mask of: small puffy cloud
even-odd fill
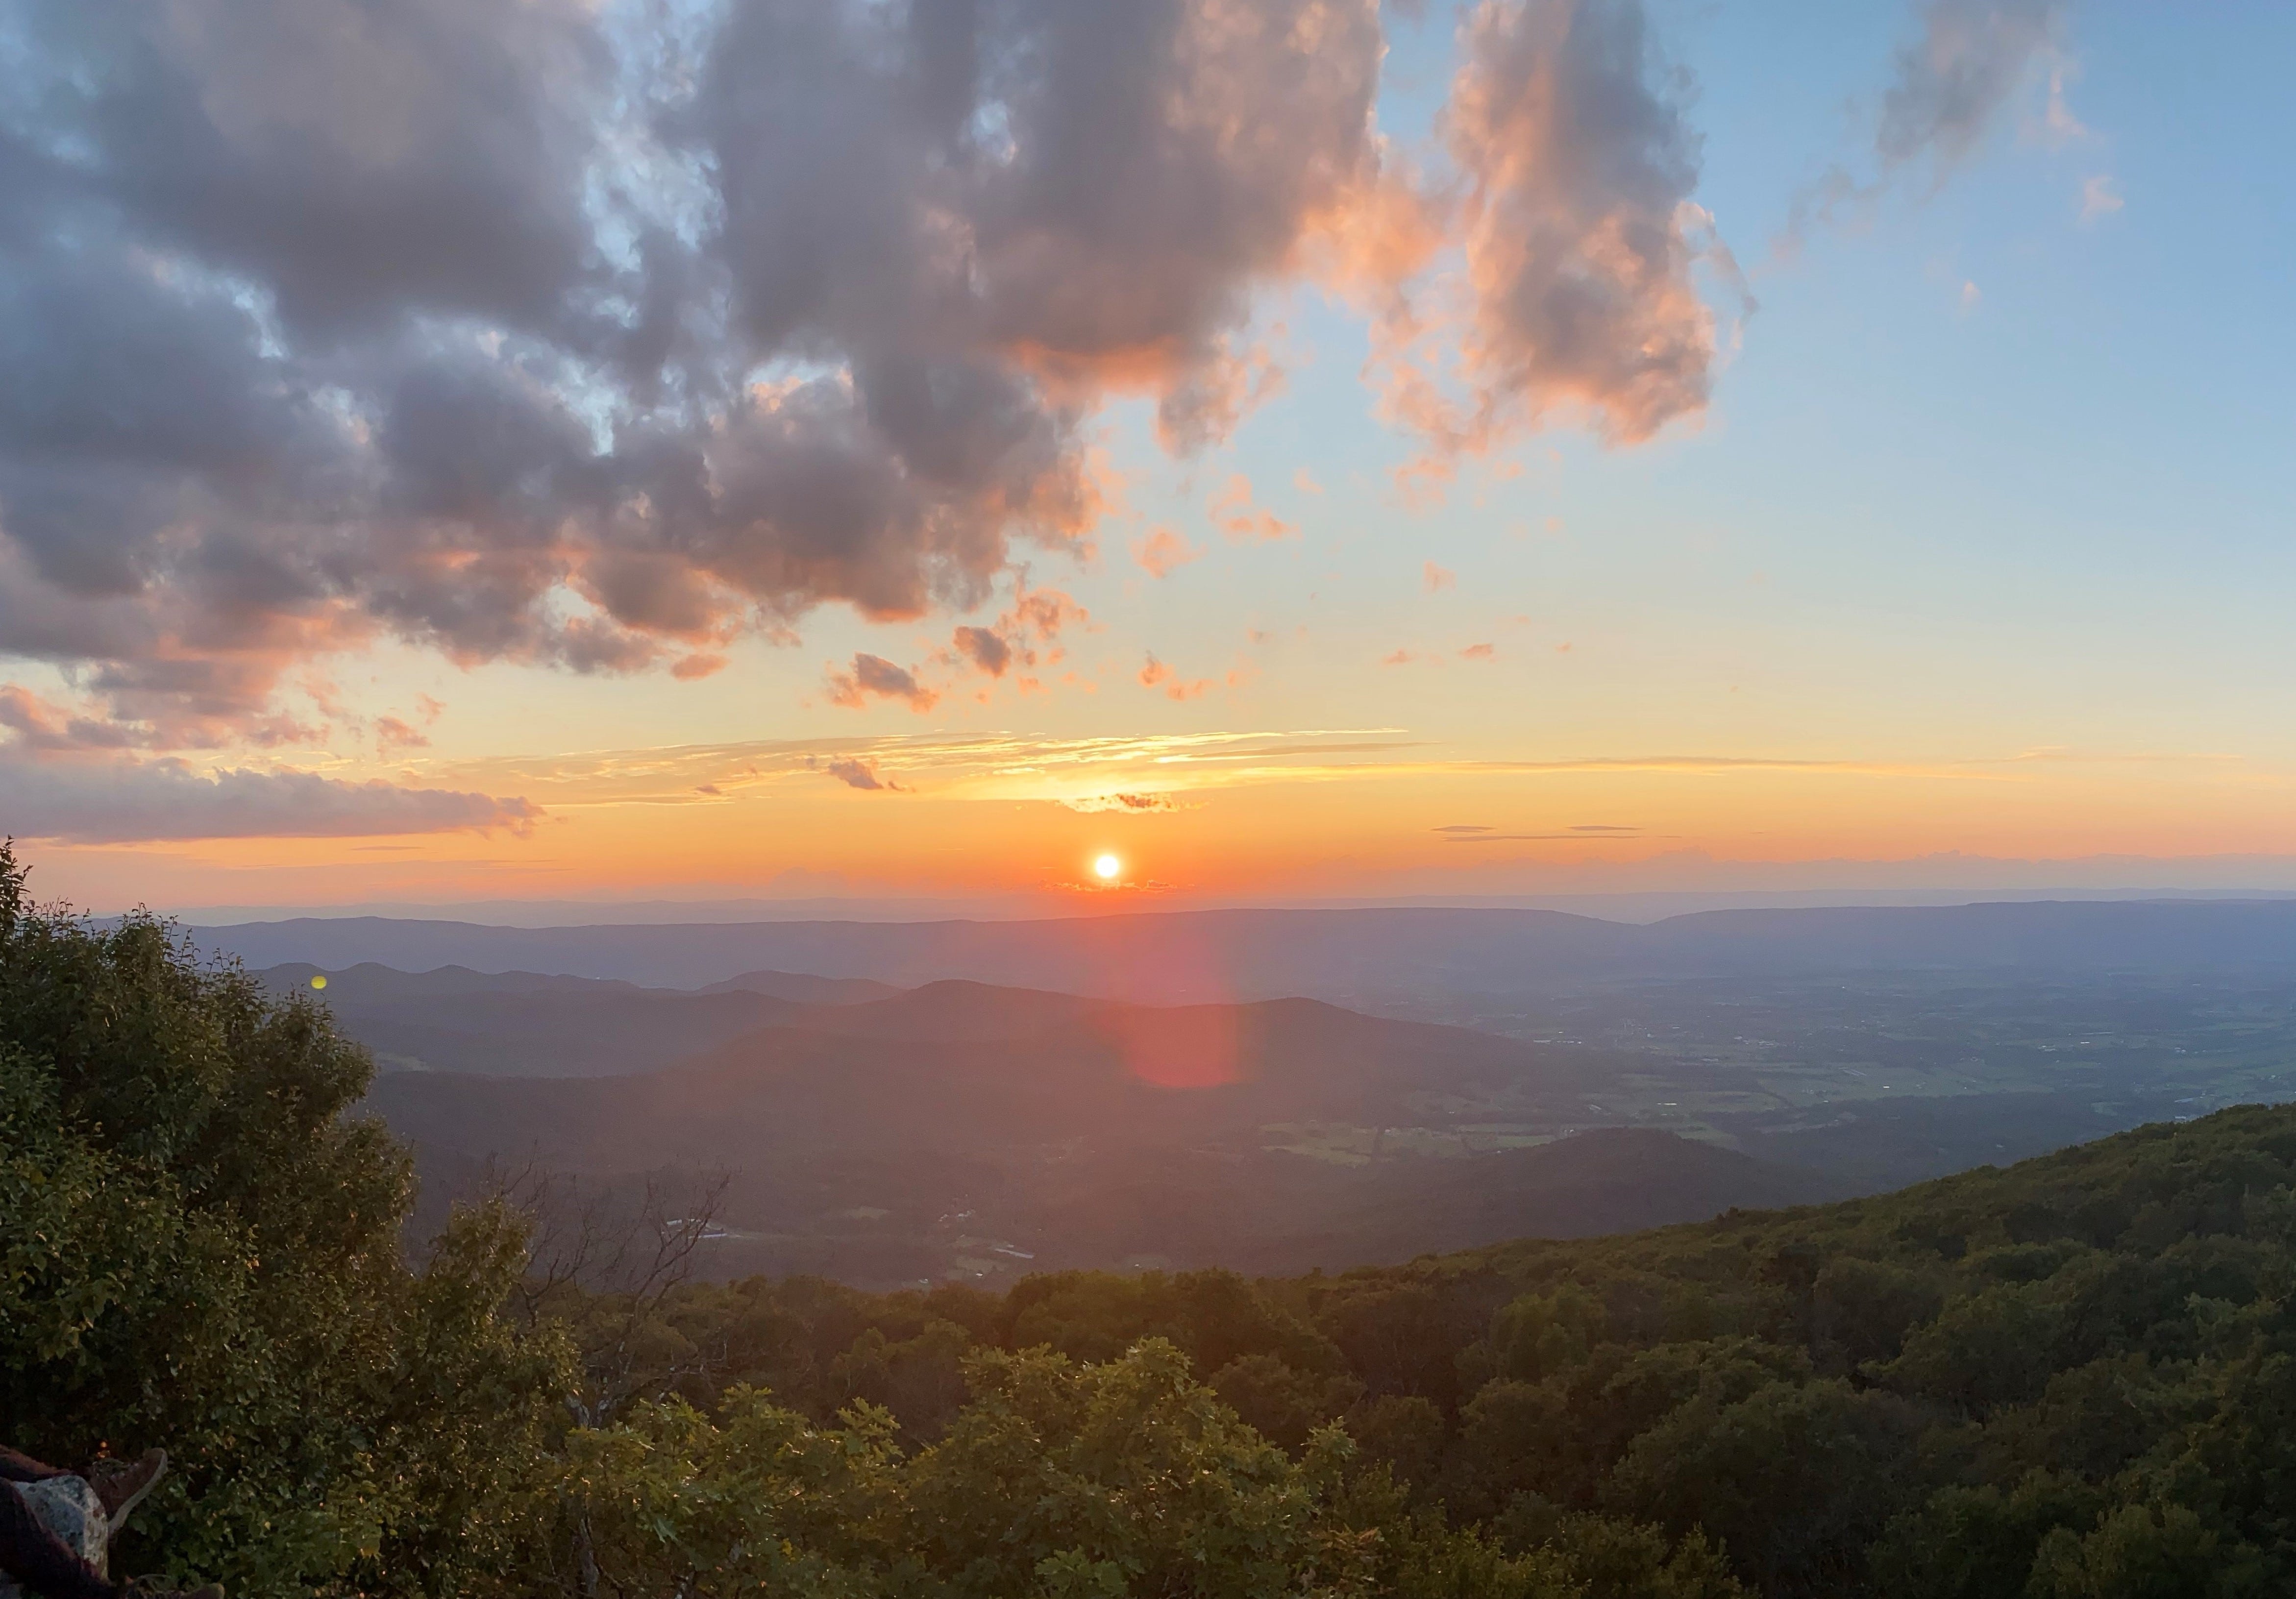
[[[1174,701],[1185,701],[1201,697],[1219,685],[1212,678],[1184,679],[1152,652],[1148,653],[1145,663],[1136,678],[1142,686],[1159,690]]]
[[[1494,643],[1484,642],[1464,647],[1460,652],[1462,659],[1472,660],[1488,660],[1496,656],[1496,646]]]
[[[358,837],[504,830],[523,833],[543,813],[525,799],[405,786],[380,781],[358,783],[304,772],[227,769],[204,774],[174,759],[145,760],[113,756],[87,758],[37,758],[17,742],[0,751],[0,816],[19,837],[103,844],[236,838]]]
[[[900,783],[882,775],[875,762],[857,758],[848,757],[831,759],[821,767],[827,775],[851,788],[866,791],[907,791]]]
[[[953,638],[957,652],[981,671],[991,676],[1002,676],[1012,662],[1014,649],[1004,637],[992,629],[975,626],[959,627]]]
[[[1425,591],[1431,594],[1456,587],[1456,573],[1429,560],[1423,565],[1423,584]]]
[[[1056,665],[1066,657],[1059,641],[1071,628],[1091,629],[1090,614],[1069,594],[1057,589],[1030,589],[1022,586],[1016,594],[1013,604],[989,626],[963,626],[952,635],[951,655],[943,658],[943,665],[964,664],[992,678],[1002,678],[1011,668]],[[1020,680],[1024,691],[1036,685],[1036,679],[1024,677]]]
[[[1274,541],[1294,535],[1298,527],[1254,504],[1253,488],[1246,475],[1235,473],[1210,499],[1207,509],[1213,522],[1230,541]]]
[[[1325,490],[1308,468],[1303,465],[1296,470],[1293,480],[1294,486],[1302,492],[1321,496]]]
[[[918,713],[929,709],[939,700],[937,693],[921,685],[912,672],[874,654],[857,652],[848,671],[832,671],[828,679],[828,693],[831,703],[850,709],[860,709],[873,699],[902,701]]]
[[[2079,214],[2079,221],[2090,223],[2118,213],[2124,209],[2125,201],[2118,189],[2116,179],[2109,174],[2089,176],[2082,184]]]
[[[1149,529],[1145,537],[1133,545],[1133,554],[1139,566],[1157,578],[1164,578],[1179,567],[1199,559],[1204,552],[1190,545],[1184,536],[1170,527],[1160,525]]]
[[[1382,666],[1397,667],[1411,664],[1422,658],[1406,648],[1398,648],[1382,659]]]

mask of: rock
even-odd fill
[[[4,1491],[16,1491],[45,1527],[101,1574],[108,1574],[109,1520],[97,1494],[87,1481],[78,1476],[64,1476],[40,1482],[6,1484]],[[0,1573],[0,1599],[29,1599],[24,1591],[4,1575]]]

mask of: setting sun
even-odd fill
[[[1102,854],[1093,861],[1093,872],[1103,882],[1114,882],[1122,871],[1122,864],[1119,857],[1112,854]]]

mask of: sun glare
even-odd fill
[[[1102,854],[1093,861],[1093,871],[1103,882],[1114,882],[1119,877],[1122,869],[1122,862],[1115,854]]]

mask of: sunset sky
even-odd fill
[[[840,897],[1109,908],[1215,900],[1934,887],[2296,889],[2296,426],[2292,426],[2296,9],[1971,0],[1864,6],[1576,0],[1378,7],[1372,0],[28,0],[0,11],[0,816],[53,893],[99,908]]]

